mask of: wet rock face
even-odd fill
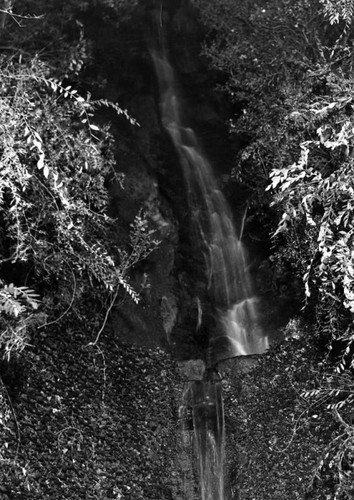
[[[138,120],[139,126],[134,129],[134,137],[138,140],[139,150],[143,155],[146,158],[150,159],[153,167],[154,159],[156,156],[156,139],[161,133],[158,111],[157,104],[152,94],[139,93],[132,100],[130,105],[133,115]]]
[[[178,308],[176,298],[172,293],[167,294],[169,295],[164,295],[161,300],[161,314],[163,325],[164,330],[167,337],[169,343],[170,341],[170,335],[176,323],[178,311]]]
[[[127,342],[145,346],[154,347],[168,344],[169,336],[176,321],[178,310],[178,302],[175,296],[175,280],[173,276],[178,238],[176,222],[165,200],[159,195],[156,180],[143,169],[139,176],[138,184],[131,192],[140,195],[136,198],[118,199],[117,204],[127,223],[137,212],[138,205],[146,212],[150,230],[155,230],[153,237],[159,241],[159,246],[143,261],[137,264],[131,272],[131,284],[136,291],[140,293],[141,300],[138,306],[128,301],[119,306],[114,319],[114,326],[120,338],[124,338]],[[140,203],[136,202],[138,197]]]
[[[117,171],[126,175],[122,187],[118,182],[111,185],[112,213],[118,219],[120,238],[128,243],[129,226],[141,208],[145,211],[160,243],[159,248],[134,270],[131,284],[143,296],[139,307],[123,304],[114,319],[117,335],[123,335],[126,340],[157,345],[171,343],[178,360],[198,357],[204,346],[207,327],[203,316],[204,327],[199,328],[197,301],[205,302],[207,286],[202,255],[194,255],[191,249],[190,217],[185,184],[175,149],[161,123],[159,108],[160,96],[150,51],[164,40],[180,88],[182,113],[186,124],[195,130],[215,168],[221,172],[229,170],[232,152],[225,126],[227,115],[222,99],[215,91],[215,76],[208,69],[200,54],[204,34],[193,5],[187,0],[170,0],[166,2],[144,0],[138,5],[132,18],[115,27],[106,19],[107,26],[98,27],[92,20],[88,29],[100,47],[100,79],[104,84],[99,91],[102,97],[116,101],[136,119],[140,126],[133,126],[123,119],[113,120],[112,124],[117,146]]]

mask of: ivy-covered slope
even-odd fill
[[[350,425],[352,412],[350,406],[345,403],[346,385],[351,385],[349,376],[344,382],[341,375],[333,375],[331,365],[323,361],[322,350],[317,342],[309,342],[302,331],[302,337],[288,340],[261,357],[226,361],[220,367],[224,378],[224,393],[226,428],[227,480],[232,499],[243,500],[316,500],[353,498],[350,458],[353,435]],[[341,405],[339,414],[332,405]]]
[[[88,345],[84,335],[74,332],[61,335],[54,331],[40,334],[34,346],[28,350],[23,386],[10,407],[8,403],[8,394],[2,384],[0,393],[1,415],[2,432],[0,444],[0,498],[4,500],[37,499],[133,499],[171,499],[171,491],[179,489],[173,474],[176,446],[177,403],[175,399],[179,385],[174,366],[163,351],[131,347],[120,343],[113,334],[107,332],[98,345]],[[11,371],[3,376],[9,382]]]

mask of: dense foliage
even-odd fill
[[[303,281],[304,304],[309,315],[315,319],[312,330],[338,357],[337,371],[342,372],[353,367],[354,332],[353,327],[354,299],[353,208],[353,129],[353,35],[352,26],[354,2],[324,0],[319,2],[276,0],[265,2],[244,0],[236,4],[230,0],[224,0],[216,4],[212,1],[194,2],[199,6],[202,18],[209,31],[209,40],[203,48],[213,67],[225,74],[223,88],[238,111],[230,120],[230,134],[243,138],[246,144],[235,161],[234,178],[250,188],[253,204],[259,214],[270,206],[278,218],[273,232],[273,262],[281,270],[291,268]],[[341,430],[326,456],[336,476],[335,498],[351,498],[354,471],[353,454],[353,421],[347,412],[353,402],[352,378],[343,373],[341,380],[330,374],[322,387],[309,393],[307,397],[326,397]]]
[[[92,99],[88,89],[84,90],[80,72],[85,65],[94,64],[81,22],[75,20],[75,16],[94,6],[87,2],[81,2],[77,8],[73,2],[66,3],[63,12],[59,13],[55,2],[36,5],[32,2],[18,2],[15,12],[7,14],[8,19],[3,32],[4,48],[0,61],[1,84],[0,93],[0,195],[1,267],[0,271],[1,345],[4,356],[23,350],[32,326],[51,325],[68,316],[91,325],[86,331],[96,337],[122,286],[134,301],[138,301],[138,294],[129,286],[128,270],[152,251],[157,245],[145,214],[137,213],[128,236],[111,214],[109,208],[108,185],[113,182],[123,184],[124,178],[115,170],[114,143],[107,127],[95,124],[94,114],[98,108],[109,107],[135,125],[135,121],[117,103]],[[110,8],[109,2],[103,2],[102,8]],[[39,29],[45,32],[45,38],[39,36]],[[54,22],[61,14],[61,25]],[[82,90],[82,97],[74,85]],[[15,23],[26,23],[21,28]]]

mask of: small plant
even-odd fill
[[[40,314],[35,314],[32,312],[37,310],[40,304],[38,296],[32,289],[24,286],[17,287],[13,284],[7,285],[0,281],[0,348],[3,357],[9,361],[11,355],[20,353],[26,347],[31,329],[38,324]]]

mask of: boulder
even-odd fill
[[[190,381],[203,380],[205,371],[206,370],[206,366],[203,360],[199,359],[195,359],[193,360],[181,361],[177,363],[178,369],[180,374],[183,379]]]

